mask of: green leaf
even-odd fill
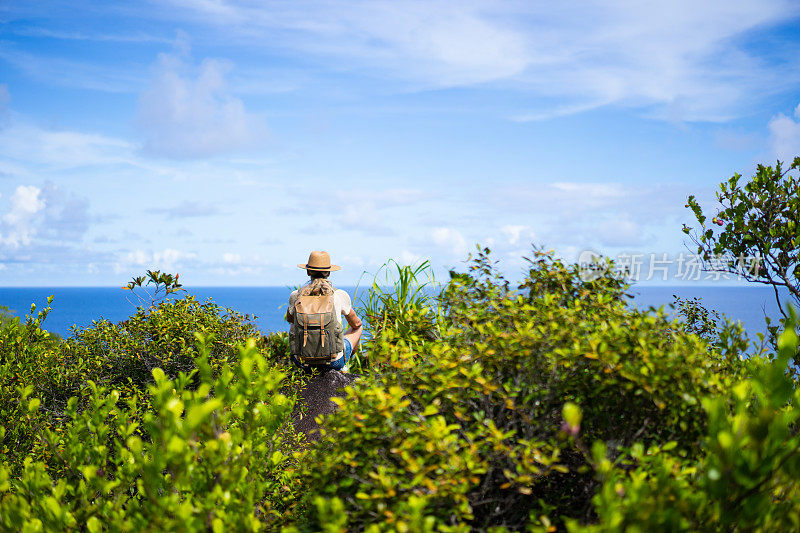
[[[34,398],[29,402],[28,407],[28,412],[33,412],[38,411],[38,410],[40,406],[40,399],[36,398]]]
[[[102,523],[97,517],[93,516],[87,520],[86,524],[87,530],[91,533],[98,533],[103,530]]]
[[[562,414],[563,418],[571,427],[575,428],[580,426],[582,419],[582,413],[580,408],[578,405],[571,402],[564,403],[562,410]]]

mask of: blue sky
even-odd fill
[[[716,184],[736,172],[750,173],[757,164],[800,155],[800,3],[774,0],[710,2],[585,1],[569,3],[500,1],[324,1],[198,0],[106,2],[10,1],[0,3],[0,285],[120,285],[149,267],[179,272],[187,285],[286,285],[302,281],[297,267],[312,249],[327,249],[342,268],[337,282],[349,285],[391,258],[407,263],[430,258],[440,273],[460,265],[477,242],[492,247],[503,269],[516,276],[532,241],[571,258],[587,248],[614,256],[623,251],[678,253],[684,249],[685,197],[692,193],[711,204]]]

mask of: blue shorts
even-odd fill
[[[352,348],[351,344],[349,340],[345,338],[344,341],[344,345],[343,356],[337,360],[330,363],[329,364],[330,367],[337,370],[342,370],[347,364],[352,357]]]
[[[338,359],[327,364],[319,365],[305,365],[300,361],[298,357],[293,354],[291,356],[292,363],[301,368],[317,367],[320,368],[328,368],[338,370],[342,370],[347,364],[352,357],[352,346],[349,340],[345,338],[344,341],[344,345],[343,356]]]

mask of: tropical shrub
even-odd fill
[[[260,335],[247,316],[229,309],[223,309],[209,300],[202,303],[190,295],[176,300],[165,300],[150,308],[140,307],[133,316],[116,324],[101,318],[85,329],[75,330],[69,338],[61,342],[41,327],[49,310],[49,306],[22,325],[17,318],[0,333],[0,355],[2,359],[0,393],[5,405],[15,405],[19,387],[31,386],[33,395],[42,401],[41,414],[55,420],[64,416],[68,399],[74,396],[84,400],[88,380],[98,385],[118,390],[124,400],[145,389],[152,381],[152,371],[159,367],[170,379],[194,369],[197,351],[194,333],[203,333],[211,339],[209,363],[215,371],[238,357],[238,345]],[[9,452],[25,456],[31,441],[27,425],[16,430],[19,434]],[[0,411],[0,425],[11,428],[17,412],[12,410],[8,418]],[[285,370],[289,369],[285,362],[280,366]]]
[[[684,224],[683,230],[693,241],[706,269],[734,273],[749,281],[769,285],[775,288],[776,303],[783,317],[787,317],[787,312],[778,289],[784,289],[796,305],[800,305],[800,202],[800,178],[792,173],[800,169],[800,157],[796,157],[787,169],[779,160],[775,166],[758,165],[756,173],[743,184],[738,173],[720,184],[716,197],[718,204],[717,213],[709,224],[702,208],[694,196],[689,196],[686,207],[690,209],[700,227],[694,229]]]
[[[682,322],[683,329],[700,337],[710,344],[716,341],[719,336],[719,332],[722,327],[723,320],[720,314],[714,310],[710,310],[703,306],[701,299],[697,297],[689,298],[683,298],[673,294],[673,304],[676,310],[678,316]]]
[[[0,529],[40,530],[87,529],[219,529],[224,526],[252,530],[281,523],[285,508],[294,504],[296,485],[287,466],[302,439],[294,430],[290,418],[300,378],[282,356],[282,336],[261,337],[247,316],[189,296],[179,299],[151,300],[118,325],[102,319],[62,340],[42,329],[49,307],[25,319],[11,318],[0,331]]]
[[[137,390],[124,401],[119,392],[87,382],[87,405],[81,411],[77,396],[69,399],[62,424],[46,427],[31,414],[19,419],[34,426],[38,442],[16,476],[6,467],[0,468],[0,526],[21,531],[80,529],[99,531],[108,526],[121,531],[160,530],[256,530],[277,519],[290,482],[283,469],[290,456],[284,446],[293,444],[288,417],[293,401],[277,391],[283,375],[268,364],[267,359],[257,351],[253,341],[239,349],[236,364],[223,363],[216,375],[209,362],[212,339],[200,336],[196,369],[170,380],[160,368],[152,370],[153,384],[146,387],[149,407],[140,420],[130,414],[137,413],[143,399]],[[41,406],[41,399],[30,396],[33,387],[27,386],[18,400],[35,416]]]
[[[6,325],[12,321],[14,317],[10,309],[6,306],[0,305],[0,330],[4,329]]]
[[[603,483],[593,500],[600,520],[590,531],[794,531],[800,528],[800,440],[797,423],[800,418],[800,392],[786,369],[798,349],[797,314],[789,307],[786,328],[778,341],[779,350],[774,359],[766,361],[750,376],[731,387],[727,394],[704,398],[702,403],[708,419],[702,450],[696,457],[674,453],[674,442],[646,447],[640,444],[634,446],[630,454],[614,462],[606,457],[607,450],[601,441],[595,443],[593,465]],[[583,530],[572,522],[570,530]]]
[[[442,318],[437,339],[408,333],[415,327],[387,325],[372,342],[370,359],[384,363],[374,375],[346,396],[339,411],[326,420],[327,436],[305,454],[309,530],[337,522],[351,530],[453,530],[548,527],[573,520],[586,525],[599,519],[591,500],[599,487],[588,443],[603,442],[611,457],[622,457],[638,443],[649,446],[670,442],[676,453],[692,458],[701,453],[708,424],[703,398],[723,396],[747,364],[739,359],[747,343],[730,339],[711,351],[702,339],[669,322],[663,313],[641,312],[626,304],[624,283],[611,275],[584,282],[576,265],[568,265],[536,249],[525,280],[514,288],[494,269],[487,250],[481,250],[466,273],[453,273],[440,301]],[[582,422],[569,424],[564,405],[580,405]],[[408,308],[402,318],[411,321],[428,316],[429,308]]]
[[[465,272],[451,272],[449,282],[435,295],[426,268],[396,266],[396,288],[375,290],[362,301],[373,328],[360,378],[338,402],[339,410],[323,420],[323,438],[311,444],[295,432],[291,412],[303,379],[287,362],[287,334],[260,335],[245,316],[190,297],[146,301],[132,317],[115,325],[102,320],[62,341],[41,328],[49,309],[4,323],[0,335],[0,528],[18,530],[144,530],[421,531],[556,531],[795,530],[800,522],[800,435],[798,429],[800,393],[789,363],[798,348],[795,314],[787,310],[786,328],[774,353],[750,346],[739,327],[723,324],[693,299],[680,307],[681,320],[671,321],[662,310],[639,310],[628,303],[627,286],[616,276],[581,277],[581,269],[534,248],[524,281],[514,285],[498,273],[487,249],[480,249]]]
[[[181,371],[188,371],[193,369],[196,352],[194,332],[203,332],[213,335],[213,344],[210,348],[213,367],[237,356],[235,345],[260,335],[248,316],[229,309],[223,309],[211,300],[200,302],[193,296],[189,295],[181,299],[166,300],[150,308],[140,307],[135,314],[128,319],[116,324],[103,320],[95,321],[90,327],[76,331],[68,341],[66,351],[72,359],[103,361],[103,366],[95,371],[95,378],[109,384],[123,384],[130,380],[138,384],[149,382],[152,369],[160,368],[173,378]]]
[[[48,380],[58,380],[57,374],[69,370],[52,364],[42,354],[56,354],[61,341],[40,327],[50,311],[51,296],[47,301],[49,306],[35,313],[37,306],[31,305],[31,313],[23,323],[18,316],[6,321],[0,329],[0,427],[6,428],[0,446],[4,463],[10,456],[19,460],[34,443],[34,437],[30,430],[33,425],[44,423],[48,416],[47,411],[38,409],[34,412],[28,411],[28,404],[19,399],[26,390],[28,395],[37,386]],[[21,461],[12,460],[11,463],[18,467]]]

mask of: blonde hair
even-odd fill
[[[327,278],[312,278],[308,284],[300,288],[298,292],[298,296],[303,296],[310,295],[314,296],[323,295],[329,295],[335,293],[335,288]]]

